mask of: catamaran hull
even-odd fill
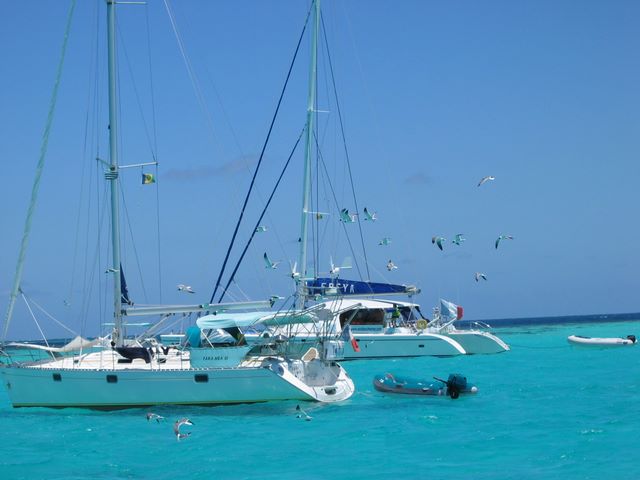
[[[354,334],[359,350],[354,349],[353,343],[345,342],[343,359],[348,360],[374,358],[430,356],[444,357],[465,354],[465,349],[457,342],[449,337],[437,334],[424,334],[420,335],[414,334]]]
[[[476,331],[451,331],[453,332],[441,333],[454,340],[463,347],[467,354],[489,354],[500,353],[511,350],[506,343],[496,336],[488,332]]]
[[[0,369],[0,376],[14,407],[74,407],[98,409],[113,409],[159,405],[202,405],[262,402],[280,400],[290,400],[330,402],[343,400],[350,397],[354,390],[354,385],[343,370],[336,365],[337,381],[329,385],[310,386],[298,380],[286,367],[275,365],[265,368],[252,368],[157,371],[135,369],[112,371],[71,370],[10,366]]]

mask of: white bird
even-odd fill
[[[120,271],[117,269],[111,268],[107,268],[109,269],[105,270],[105,273],[116,273]]]
[[[391,244],[392,240],[390,237],[385,237],[379,241],[378,245],[387,246]]]
[[[451,242],[457,245],[460,245],[467,239],[463,238],[463,234],[456,234],[454,240]]]
[[[376,221],[377,219],[377,214],[376,212],[372,213],[370,213],[366,207],[364,208],[365,220]]]
[[[330,269],[329,273],[333,276],[337,276],[339,273],[341,269],[348,269],[352,268],[351,262],[351,258],[349,257],[345,258],[342,265],[340,266],[336,266],[334,265],[332,257],[330,257]]]
[[[353,214],[350,213],[348,209],[344,208],[340,211],[340,219],[342,222],[349,223],[354,223],[356,220],[357,213]]]
[[[497,249],[499,244],[502,239],[509,239],[513,240],[514,237],[510,235],[500,235],[496,241],[495,244],[495,248]]]
[[[162,419],[163,421],[165,417],[162,416],[151,412],[146,413],[146,417],[148,421],[152,420],[156,420],[159,424]]]
[[[191,435],[191,432],[183,433],[180,432],[180,427],[183,425],[191,425],[189,426],[195,425],[187,418],[182,418],[174,423],[173,429],[174,433],[175,434],[178,441]]]
[[[494,176],[484,176],[479,182],[477,186],[479,187],[488,181],[492,181],[496,179],[495,178]]]
[[[293,279],[295,279],[300,277],[300,272],[297,271],[297,261],[292,264],[290,272],[290,277]]]
[[[257,227],[256,226],[255,232],[258,233],[262,233],[267,231],[269,229],[265,226],[261,225]]]
[[[388,271],[391,271],[398,268],[392,261],[393,260],[389,260],[386,267]]]
[[[302,418],[307,421],[311,421],[312,419],[312,417],[307,414],[298,404],[296,407],[296,410],[298,413],[296,418]]]
[[[180,291],[193,294],[195,293],[191,286],[182,284],[178,284],[177,286],[177,290]]]
[[[486,282],[487,278],[485,274],[480,272],[476,272],[475,275],[475,281],[478,282],[480,278],[484,279]]]
[[[438,236],[433,236],[432,239],[432,244],[436,244],[440,250],[443,250],[443,244],[446,240],[446,238]]]
[[[265,264],[265,268],[274,269],[276,269],[278,264],[282,262],[278,261],[276,261],[272,262],[269,258],[266,252],[263,255],[264,260]]]

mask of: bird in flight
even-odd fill
[[[432,244],[433,244],[437,245],[440,250],[443,250],[443,243],[447,240],[443,237],[437,236],[433,236],[432,239]]]
[[[364,208],[365,220],[376,221],[377,219],[377,214],[376,212],[372,213],[371,214],[365,206]]]
[[[478,282],[481,278],[486,281],[487,279],[486,275],[485,274],[480,272],[476,272],[475,275],[475,281]]]
[[[161,420],[164,420],[164,417],[160,415],[150,412],[146,414],[147,421],[156,420],[159,424]]]
[[[180,291],[194,294],[195,292],[190,285],[178,284],[176,288]]]
[[[497,249],[501,240],[506,239],[514,240],[513,239],[514,237],[510,235],[500,235],[497,239],[495,243],[495,248]]]
[[[298,412],[296,418],[302,418],[307,421],[311,421],[312,419],[312,417],[307,414],[298,404],[296,407],[296,411]]]
[[[463,234],[456,234],[454,239],[451,242],[457,245],[460,245],[467,239],[463,238]]]
[[[180,427],[183,425],[191,425],[189,426],[195,425],[187,418],[182,418],[174,423],[173,429],[174,433],[175,434],[178,441],[191,435],[191,432],[183,433],[180,432]]]
[[[262,233],[267,231],[268,230],[266,226],[261,225],[257,227],[256,226],[255,232],[258,233]]]
[[[354,223],[356,220],[357,213],[353,214],[350,213],[348,209],[344,208],[340,211],[340,219],[342,222],[349,223]]]
[[[391,271],[398,268],[392,261],[393,260],[389,260],[386,267],[388,271]]]
[[[492,181],[496,179],[495,178],[494,176],[484,176],[479,182],[477,186],[479,187],[488,181]]]
[[[386,246],[390,245],[392,240],[391,239],[390,237],[385,237],[379,241],[378,245]]]
[[[269,258],[266,252],[263,254],[263,258],[265,263],[265,268],[274,269],[276,269],[278,264],[280,263],[280,261],[276,261],[272,262]]]

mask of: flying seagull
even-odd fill
[[[476,272],[475,275],[475,281],[478,282],[480,278],[484,279],[486,282],[487,278],[485,274],[480,272]]]
[[[377,220],[377,214],[376,212],[372,213],[370,213],[366,207],[364,208],[365,220],[368,220],[373,221]]]
[[[298,412],[296,418],[302,418],[307,421],[311,421],[312,419],[312,417],[307,414],[298,404],[296,407],[296,412]]]
[[[267,231],[267,227],[262,225],[256,227],[255,232],[258,233],[262,233]]]
[[[432,244],[436,244],[440,250],[443,250],[443,243],[447,240],[443,237],[437,236],[433,236],[432,239]]]
[[[349,223],[353,223],[357,220],[355,220],[357,213],[353,214],[350,213],[348,209],[344,208],[340,210],[340,219],[342,222]]]
[[[267,253],[265,252],[263,255],[264,260],[265,264],[265,268],[274,269],[276,269],[278,264],[281,262],[279,261],[272,262],[268,257]]]
[[[457,245],[460,245],[467,239],[463,238],[463,234],[456,234],[454,240],[451,242]]]
[[[178,284],[176,288],[180,291],[194,294],[195,292],[190,285]]]
[[[163,421],[165,417],[163,417],[163,416],[150,412],[146,414],[146,417],[148,421],[152,420],[156,420],[159,424],[162,419]]]
[[[495,243],[495,248],[497,249],[499,244],[501,240],[506,239],[508,239],[513,240],[513,236],[509,235],[500,235],[497,239]]]
[[[389,237],[385,237],[379,241],[378,245],[387,246],[391,244],[392,239]]]
[[[393,260],[389,260],[386,267],[388,271],[391,271],[398,268],[392,261]]]
[[[492,181],[496,179],[495,178],[494,176],[484,176],[479,182],[477,186],[479,187],[488,181]]]
[[[173,429],[174,433],[175,434],[178,441],[191,435],[191,432],[183,433],[180,432],[180,427],[183,425],[191,425],[189,426],[195,425],[187,418],[182,418],[174,423]]]
[[[116,273],[120,271],[117,269],[111,268],[107,268],[109,269],[105,270],[105,274],[108,273]]]

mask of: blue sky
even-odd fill
[[[324,1],[323,9],[359,206],[378,212],[378,221],[362,223],[371,280],[416,284],[423,290],[416,299],[427,313],[440,297],[460,303],[470,319],[639,311],[638,195],[640,136],[640,30],[640,3],[633,1],[444,2]],[[119,6],[121,113],[121,165],[159,160],[157,185],[140,186],[140,169],[131,169],[121,176],[128,216],[124,219],[124,266],[131,295],[137,303],[208,301],[306,15],[307,1],[173,1],[171,5],[197,88],[186,69],[162,1],[151,0],[148,6]],[[109,321],[108,302],[95,280],[105,283],[106,252],[96,257],[98,219],[95,156],[107,157],[104,38],[104,2],[77,2],[23,281],[25,292],[52,315],[75,329],[92,334],[94,318]],[[0,83],[0,158],[2,162],[0,261],[0,310],[5,311],[57,65],[69,2],[25,1],[5,4],[0,42],[4,65]],[[257,236],[238,275],[234,298],[259,299],[292,293],[287,264],[296,260],[301,198],[301,152],[300,147],[264,222],[269,230]],[[305,120],[309,42],[304,41],[246,217],[252,226]],[[324,51],[320,59],[318,113],[322,153],[340,206],[354,210]],[[332,211],[320,227],[319,271],[351,255],[329,192],[320,188],[318,208]],[[10,336],[26,337],[35,330],[23,303],[18,304]],[[358,226],[347,225],[357,260],[362,261]],[[263,268],[263,252],[283,262],[276,271]],[[178,283],[190,284],[197,293],[186,297],[175,289]],[[448,238],[443,252],[430,243],[433,234]],[[46,319],[43,323],[49,337],[65,333]],[[232,259],[236,258],[251,228],[245,226]],[[468,239],[459,247],[450,243],[456,232]],[[496,180],[477,188],[480,177],[493,174]],[[494,249],[499,234],[515,236]],[[484,272],[489,280],[475,283],[474,272]],[[389,258],[399,267],[391,273],[384,268]],[[109,233],[102,229],[100,244],[104,250]],[[385,236],[393,238],[390,246],[377,246]]]

